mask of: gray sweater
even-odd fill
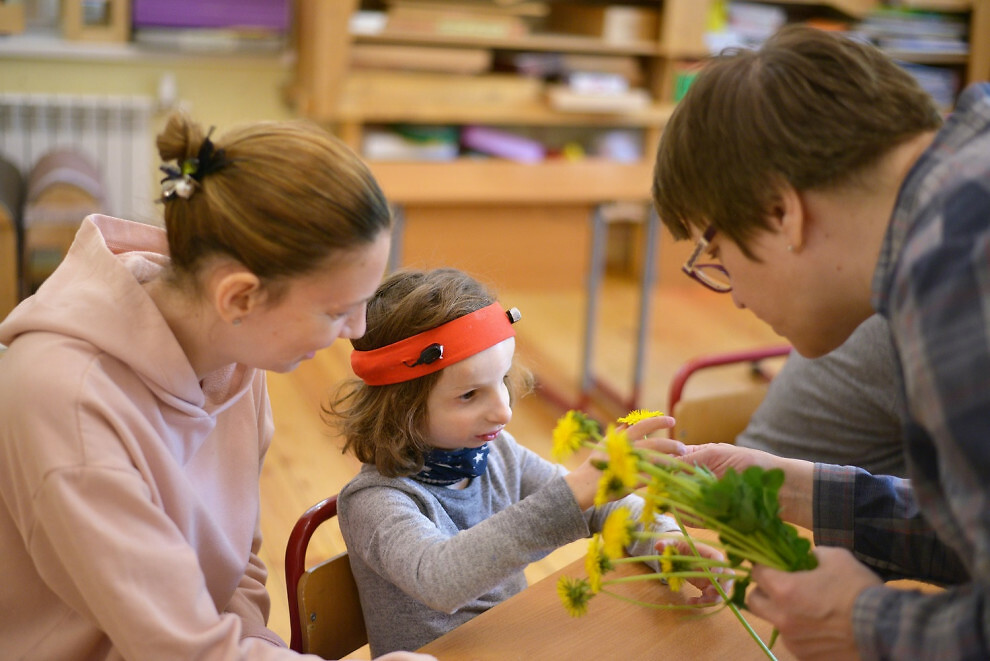
[[[567,471],[520,445],[505,431],[491,443],[487,472],[462,490],[424,484],[408,478],[385,478],[369,464],[339,493],[340,524],[360,594],[373,657],[397,650],[415,650],[527,587],[523,568],[561,546],[599,531],[606,517],[619,503],[627,506],[637,518],[644,503],[636,495],[582,513],[563,477]],[[627,550],[637,556],[652,553],[653,541],[641,539]],[[678,529],[669,517],[658,517],[652,529],[660,532]]]
[[[807,359],[792,351],[780,372],[772,381],[764,401],[754,414],[747,428],[735,439],[738,445],[767,451],[776,455],[832,464],[858,466],[874,474],[905,476],[906,470],[902,444],[902,420],[906,415],[903,381],[888,324],[884,318],[875,314],[862,323],[840,347],[820,358]]]

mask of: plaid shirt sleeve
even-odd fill
[[[862,562],[869,566],[885,580],[911,578],[942,584],[958,583],[968,580],[969,575],[954,550],[943,543],[924,519],[914,497],[910,481],[890,476],[874,476],[859,468],[819,464],[815,466],[814,533],[816,544],[848,548]]]
[[[909,412],[904,441],[911,492],[897,496],[898,489],[908,487],[868,476],[852,475],[853,549],[870,557],[880,555],[883,562],[871,565],[890,572],[959,583],[935,596],[882,588],[866,589],[857,599],[853,618],[857,641],[863,658],[990,659],[990,84],[973,86],[961,96],[955,112],[908,176],[896,206],[874,280],[874,306],[890,323],[901,367]]]

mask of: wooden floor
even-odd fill
[[[269,588],[272,598],[271,628],[288,641],[289,631],[284,578],[284,547],[297,516],[317,501],[340,490],[359,468],[353,457],[341,455],[339,440],[331,436],[319,415],[320,406],[335,383],[351,374],[348,361],[350,344],[341,340],[289,374],[269,374],[269,387],[277,431],[262,474],[262,527],[265,540],[263,559],[270,569]],[[729,296],[711,293],[685,279],[674,286],[657,286],[652,295],[652,313],[641,407],[661,410],[667,406],[667,386],[677,367],[690,357],[714,351],[749,348],[783,341],[749,312],[735,309]],[[519,307],[524,316],[518,327],[518,358],[557,392],[568,398],[576,398],[583,333],[584,295],[580,289],[541,291],[501,291],[502,304]],[[599,376],[617,390],[629,394],[638,305],[638,285],[629,279],[611,278],[605,283],[598,323],[594,365]],[[563,409],[536,393],[518,402],[509,428],[518,440],[548,458],[550,431]],[[344,548],[339,532],[332,522],[319,529],[310,548],[309,564],[329,557]],[[585,544],[580,541],[557,551],[526,571],[531,582],[550,573],[582,554]],[[721,384],[712,382],[699,387],[716,390]]]

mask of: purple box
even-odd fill
[[[486,154],[524,163],[536,163],[545,159],[545,148],[540,142],[512,133],[484,126],[465,126],[461,133],[461,144],[469,149]]]
[[[288,31],[290,18],[290,0],[132,0],[133,27],[254,28]]]

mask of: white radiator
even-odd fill
[[[150,123],[155,104],[151,97],[0,93],[0,154],[20,168],[26,182],[32,166],[47,152],[54,148],[70,147],[86,155],[101,171],[108,214],[147,222],[159,214],[154,208],[151,189],[154,178]]]

